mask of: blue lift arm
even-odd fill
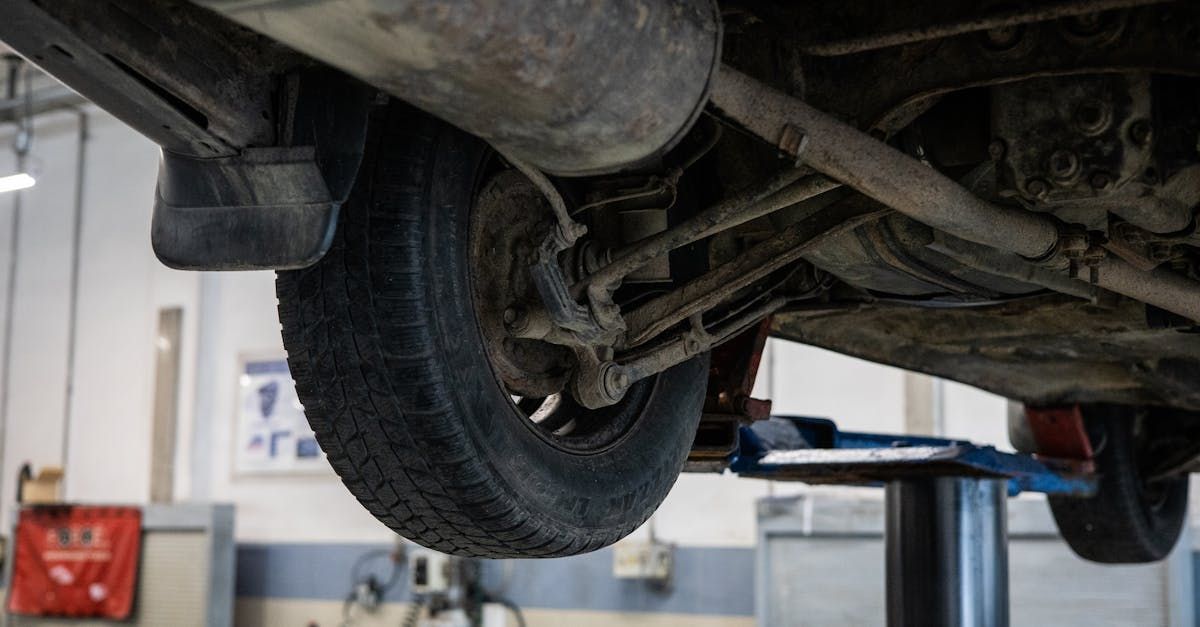
[[[1097,488],[1096,477],[1089,466],[1078,461],[1002,452],[991,446],[976,445],[966,441],[917,436],[848,432],[840,431],[834,422],[826,419],[802,417],[772,417],[776,427],[783,420],[795,429],[794,437],[778,438],[755,425],[740,427],[738,447],[730,461],[730,469],[740,476],[821,484],[856,484],[876,486],[895,479],[942,476],[1007,479],[1009,496],[1027,492],[1087,497],[1094,494]]]

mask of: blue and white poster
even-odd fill
[[[266,474],[284,474],[325,470],[326,466],[313,432],[306,421],[285,358],[267,359],[244,359],[238,387],[239,401],[236,429],[235,473]]]

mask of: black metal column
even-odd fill
[[[948,477],[920,477],[890,481],[886,488],[887,611],[889,627],[1007,627],[1009,623],[1006,511],[1007,480]]]

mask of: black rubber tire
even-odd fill
[[[336,237],[328,254],[312,268],[278,273],[277,291],[283,336],[299,397],[330,463],[349,489],[372,514],[401,535],[433,549],[457,555],[489,557],[557,557],[587,552],[613,543],[642,524],[663,500],[682,468],[700,418],[707,373],[707,358],[697,358],[637,385],[628,394],[642,399],[639,412],[626,431],[602,450],[582,453],[554,446],[516,407],[491,370],[474,312],[468,264],[469,214],[475,187],[490,149],[480,140],[406,106],[392,104],[373,121],[372,138],[354,191],[341,212]]]
[[[1189,476],[1185,474],[1146,485],[1139,464],[1139,452],[1145,447],[1136,434],[1139,410],[1131,407],[1109,406],[1084,407],[1085,424],[1094,447],[1099,483],[1098,493],[1092,498],[1049,497],[1049,502],[1060,532],[1074,552],[1084,559],[1100,563],[1125,564],[1154,562],[1165,558],[1175,546],[1187,516]]]

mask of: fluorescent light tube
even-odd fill
[[[27,173],[20,173],[18,174],[0,177],[0,193],[19,190],[29,188],[34,186],[36,182],[35,178]]]

